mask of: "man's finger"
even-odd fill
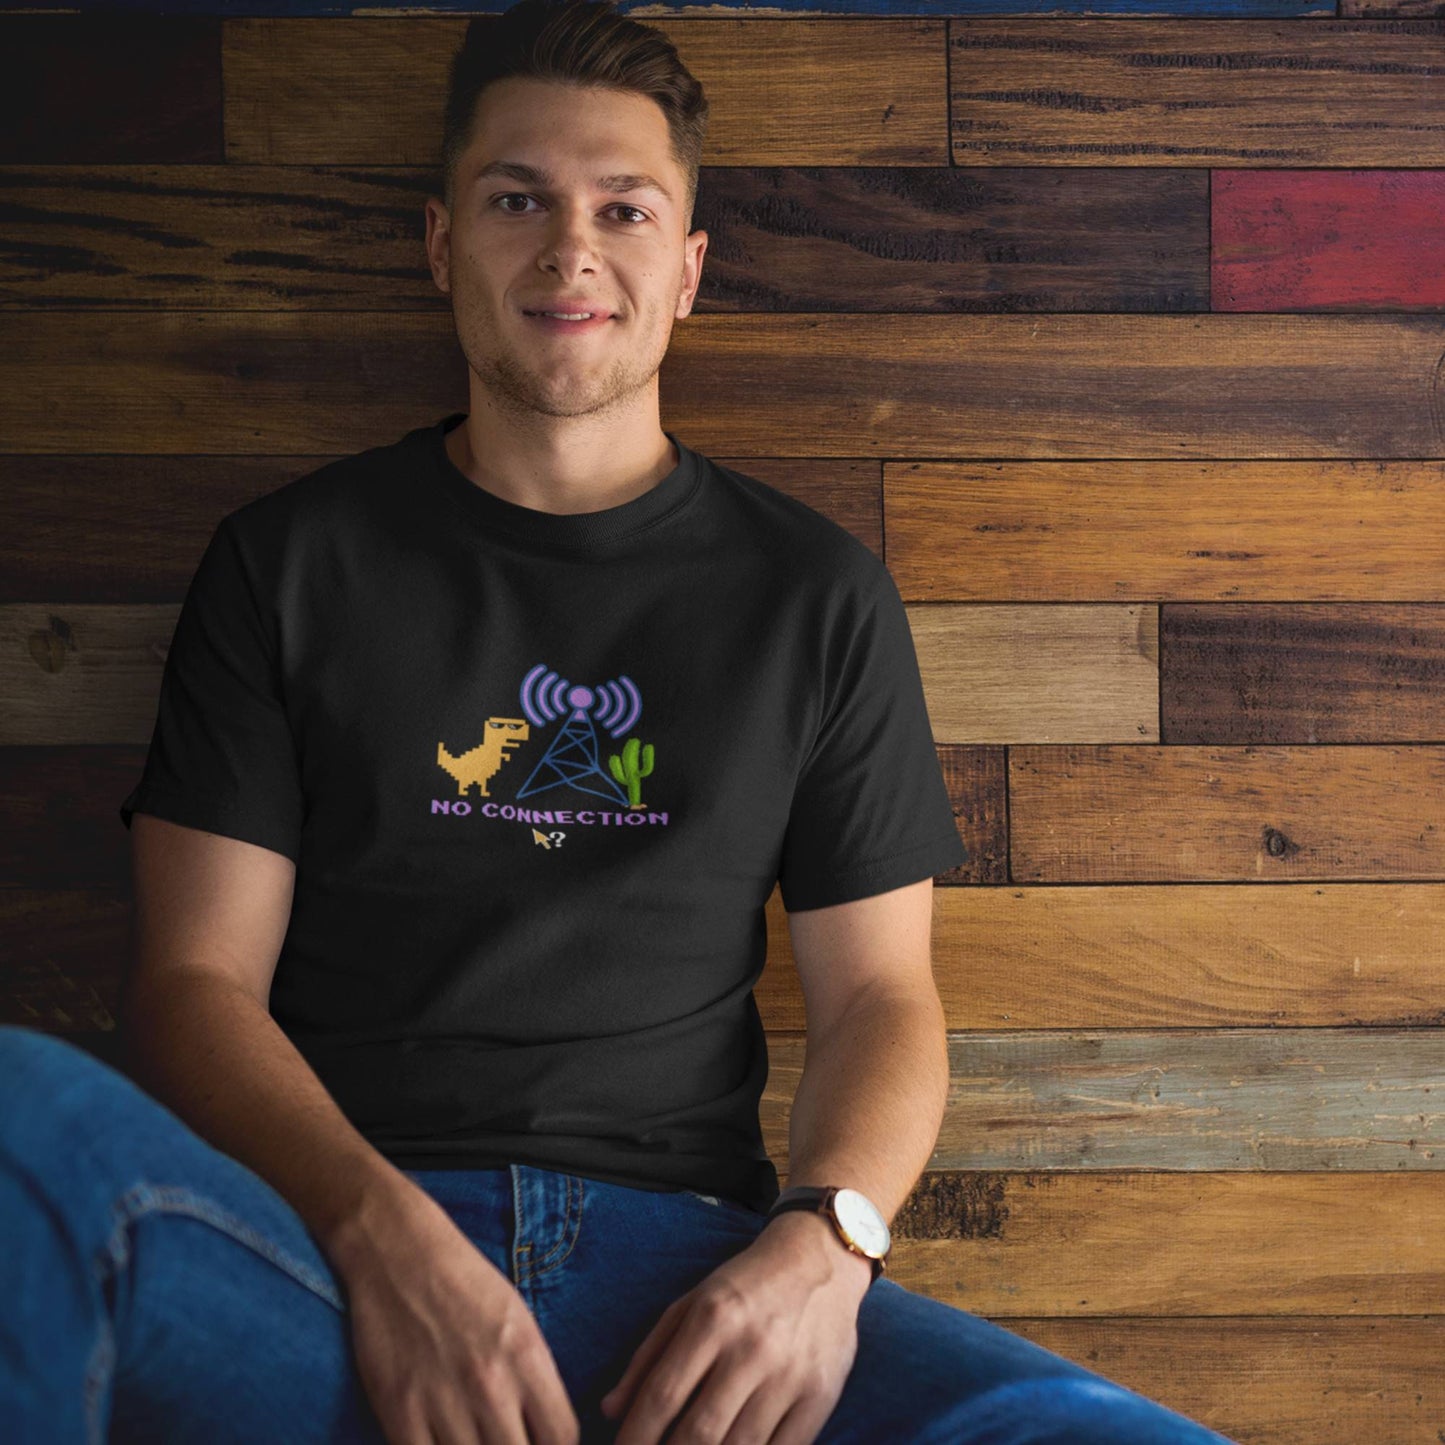
[[[639,1378],[645,1374],[677,1329],[686,1296],[672,1302],[659,1318],[647,1336],[638,1347],[619,1381],[600,1402],[605,1414],[619,1418],[630,1405]]]
[[[716,1361],[718,1344],[705,1325],[702,1311],[683,1311],[677,1326],[666,1341],[667,1347],[635,1383],[615,1445],[658,1445],[668,1427],[683,1414],[696,1390]]]

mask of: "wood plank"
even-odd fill
[[[1211,298],[1214,311],[1293,311],[1325,309],[1417,311],[1445,305],[1445,170],[1274,170],[1220,169],[1211,177]],[[1436,165],[1445,157],[1445,149],[1436,144]]]
[[[51,611],[88,603],[180,602],[215,524],[224,514],[343,455],[81,455],[73,454],[0,455],[0,534],[11,541],[0,557],[0,599],[49,599]],[[748,458],[718,456],[713,459],[790,494],[847,529],[882,557],[880,463],[872,459]],[[424,412],[413,424],[428,422]]]
[[[1158,741],[1159,671],[1157,608],[1147,604],[1104,606],[929,603],[907,607],[934,736],[944,742],[989,743],[1079,741]]]
[[[677,18],[646,15],[646,23],[670,40],[707,95],[711,108],[703,160],[709,164],[867,165],[947,165],[947,22],[926,17]],[[448,65],[466,30],[467,18],[368,18],[360,24],[344,20],[235,17],[225,23],[226,157],[230,162],[297,165],[433,165],[440,140]]]
[[[659,377],[665,424],[709,454],[866,458],[1112,456],[1437,456],[1445,444],[1445,317],[1200,315],[960,316],[758,314],[696,317],[676,329]],[[84,413],[95,450],[202,454],[347,452],[393,440],[417,422],[466,407],[465,363],[448,317],[402,313],[202,312],[65,314],[58,311],[14,314],[0,368],[0,432],[19,453],[76,452],[73,416]]]
[[[1413,1318],[1309,1316],[1299,1320],[1242,1316],[1087,1319],[1009,1318],[1003,1327],[1194,1419],[1244,1445],[1439,1445],[1439,1419],[1445,1415],[1445,1373],[1439,1366],[1445,1316],[1427,1315]]]
[[[1429,1173],[1099,1172],[1089,1173],[1014,1172],[925,1175],[893,1223],[896,1240],[890,1271],[899,1283],[986,1317],[1211,1316],[1417,1316],[1436,1312],[1445,1282],[1445,1191]]]
[[[0,596],[66,595],[68,603],[41,605],[46,616],[38,623],[34,603],[23,621],[11,615],[9,631],[52,630],[49,618],[59,604],[142,601],[159,596],[181,598],[211,531],[223,514],[331,460],[334,456],[90,456],[72,455],[0,456],[7,486],[0,493],[0,534],[25,540],[0,557]],[[719,457],[719,464],[742,469],[814,507],[881,554],[881,519],[877,462],[865,460]],[[148,642],[158,627],[168,639],[175,609],[141,625]],[[12,668],[25,673],[25,665],[12,656]],[[82,620],[72,613],[70,631]]]
[[[154,726],[161,674],[181,604],[51,607],[41,603],[19,603],[0,607],[0,692],[8,701],[0,720],[0,745],[148,743]]]
[[[1302,26],[1255,19],[1213,18],[1098,19],[1091,18],[954,21],[949,30],[952,152],[954,164],[1006,163],[1040,165],[1108,164],[1237,165],[1397,167],[1438,165],[1445,131],[1445,20],[1316,19]]]
[[[1263,458],[1249,461],[898,462],[884,464],[885,557],[905,600],[1035,601],[1212,600],[1308,601],[1445,600],[1445,461],[1282,461]]]
[[[1155,607],[995,607],[965,606],[908,608],[934,735],[947,743],[999,743],[1015,738],[1044,741],[1068,738],[1109,741],[1159,737],[1159,682]],[[154,723],[161,676],[180,604],[0,604],[0,637],[9,643],[0,657],[0,686],[11,703],[0,719],[0,747],[45,743],[147,743]]]
[[[985,1031],[1088,1029],[1439,1027],[1445,962],[1445,886],[1425,883],[1257,886],[1214,885],[938,888],[935,893],[934,972],[948,1029]],[[53,881],[64,873],[63,842],[80,834],[81,824],[39,833],[19,827],[11,806],[6,834],[43,857],[39,865],[10,853],[0,885],[0,931],[8,942],[0,974],[0,1017],[55,1032],[105,1029],[118,1007],[121,972],[129,953],[129,913],[122,898]],[[767,961],[754,991],[765,1028],[774,1035],[805,1030],[806,1018],[785,911],[776,888],[765,909]],[[93,796],[89,801],[90,846],[72,866],[76,875],[99,875],[95,852],[122,855],[129,849],[117,819]],[[24,875],[49,871],[54,886],[30,887]],[[46,776],[66,749],[40,750]]]
[[[1187,744],[1440,742],[1445,733],[1445,604],[1172,605],[1164,608],[1160,636],[1162,741]]]
[[[1048,11],[1040,11],[1033,0],[956,0],[950,7],[950,14],[1057,14],[1079,13],[1140,14],[1199,13],[1190,0],[1051,0]],[[352,16],[368,19],[379,12],[371,0],[247,0],[243,10],[247,16]],[[815,0],[777,0],[765,7],[753,7],[744,0],[701,0],[657,13],[686,18],[693,15],[704,17],[736,13],[765,18],[818,13]],[[1265,16],[1335,15],[1335,9],[1321,0],[1211,0],[1210,14]],[[509,0],[426,0],[405,6],[406,15],[498,13],[509,9]],[[900,15],[929,14],[931,0],[849,0],[848,14]],[[232,14],[241,8],[232,0],[176,0],[167,6],[168,13]],[[114,0],[82,0],[72,8],[78,11],[98,9]],[[653,19],[648,7],[633,6],[627,13],[634,18]],[[1377,8],[1389,12],[1397,7],[1387,0]],[[1420,10],[1429,0],[1414,0],[1416,10]],[[1411,0],[1396,0],[1396,4],[1407,7]]]
[[[1236,885],[1226,884],[940,887],[934,893],[933,955],[935,980],[950,1030],[1241,1028],[1434,1027],[1445,1021],[1445,929],[1445,885],[1424,883]],[[776,890],[765,908],[769,955],[754,993],[765,1027],[773,1032],[803,1031],[807,1023],[786,914]]]
[[[999,884],[1008,881],[1008,841],[1006,779],[1006,749],[998,747],[943,744],[937,749],[954,816],[968,856],[960,866],[936,877],[937,881],[948,884]]]
[[[1445,1168],[1445,1115],[1437,1106],[1445,1047],[1440,1028],[1295,1030],[1291,1029],[968,1033],[950,1035],[950,1096],[928,1168],[977,1170],[1040,1169],[1053,1170],[1439,1171]],[[788,1122],[806,1051],[802,1036],[773,1034],[769,1036],[770,1071],[761,1114],[768,1151],[780,1167],[789,1155]]]
[[[710,236],[693,313],[748,311],[1208,311],[1209,307],[1209,173],[1201,170],[1122,168],[772,167],[704,166],[693,224]],[[434,191],[429,169],[231,165],[161,167],[11,167],[0,170],[0,205],[9,206],[10,253],[0,255],[0,309],[63,306],[195,309],[416,310],[450,314],[450,300],[435,287],[425,260],[424,200]],[[1137,245],[1141,232],[1151,237],[1147,255]]]
[[[140,778],[146,751],[144,746],[0,746],[0,889],[80,889],[96,887],[130,886],[130,837],[118,814],[119,805]]]
[[[1016,882],[1079,882],[1445,878],[1445,829],[1437,821],[1445,811],[1445,747],[1437,745],[1226,747],[1144,745],[1020,745],[1009,752],[1011,875]]]
[[[211,15],[158,15],[141,13],[12,14],[0,18],[0,162],[56,164],[214,163],[222,157],[221,20]],[[43,254],[27,258],[31,266],[43,271],[57,258]],[[7,214],[7,244],[14,246],[14,228],[23,215]]]

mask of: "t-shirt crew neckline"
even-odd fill
[[[476,484],[456,466],[445,446],[445,435],[466,420],[467,412],[453,412],[425,430],[425,443],[430,462],[445,488],[455,496],[462,507],[487,529],[517,539],[563,548],[580,549],[629,539],[685,506],[698,492],[703,474],[697,455],[669,430],[664,433],[678,449],[678,465],[644,493],[616,506],[583,513],[556,514],[510,502]]]

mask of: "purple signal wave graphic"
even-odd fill
[[[571,683],[540,662],[526,673],[519,690],[521,707],[528,720],[538,727],[544,727],[566,714],[573,720],[593,719],[614,737],[619,737],[635,725],[641,714],[641,694],[635,683],[625,674],[594,687]]]

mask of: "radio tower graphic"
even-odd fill
[[[527,673],[519,690],[522,711],[531,723],[541,729],[565,713],[567,719],[550,743],[547,750],[515,796],[519,799],[564,785],[628,805],[629,797],[599,761],[597,730],[593,720],[616,739],[636,724],[641,712],[641,694],[631,679],[624,675],[593,688],[579,684],[573,685],[540,663]]]

